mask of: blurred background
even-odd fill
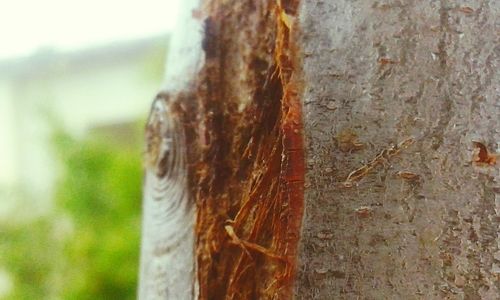
[[[139,256],[143,134],[143,129],[152,99],[161,86],[170,32],[173,30],[180,1],[176,0],[41,0],[2,0],[0,12],[0,299],[135,299]]]

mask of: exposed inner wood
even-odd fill
[[[199,299],[285,299],[291,297],[293,279],[296,272],[296,252],[302,215],[304,170],[301,111],[297,96],[299,91],[292,37],[294,19],[298,1],[214,1],[206,1],[203,11],[205,22],[205,37],[202,45],[205,52],[205,63],[197,81],[196,104],[191,108],[181,108],[186,117],[186,130],[192,130],[188,135],[188,156],[190,192],[196,203],[196,222],[195,229]]]
[[[188,176],[186,158],[185,137],[181,115],[175,112],[172,104],[174,100],[181,102],[186,100],[181,94],[174,98],[166,94],[160,94],[155,100],[153,104],[146,129],[146,146],[143,212],[140,282],[138,295],[139,299],[155,299],[167,297],[173,299],[185,298],[187,294],[194,294],[194,273],[193,253],[189,253],[189,249],[194,249],[193,220],[193,214],[194,205],[189,201],[188,186]]]

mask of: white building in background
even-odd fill
[[[3,191],[14,188],[23,190],[32,195],[43,204],[50,200],[56,176],[55,158],[51,150],[49,121],[53,115],[69,133],[81,136],[93,128],[129,124],[147,116],[152,99],[159,88],[167,42],[167,36],[162,36],[144,40],[122,43],[70,53],[62,53],[46,50],[40,52],[28,58],[11,61],[0,62],[0,216],[3,204],[7,204],[9,199]]]

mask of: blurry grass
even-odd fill
[[[0,243],[1,263],[13,277],[14,291],[10,294],[8,299],[40,299],[40,295],[45,296],[42,298],[49,298],[51,293],[52,287],[50,280],[50,274],[55,264],[56,257],[52,251],[52,242],[50,238],[51,227],[51,222],[50,218],[43,218],[27,223],[1,224],[1,239]]]
[[[54,141],[64,165],[63,175],[56,198],[56,205],[63,211],[69,214],[74,221],[74,230],[72,238],[64,245],[63,254],[68,263],[62,270],[66,282],[61,293],[65,299],[135,299],[137,281],[139,254],[141,190],[142,173],[141,168],[141,150],[137,137],[141,131],[138,129],[128,137],[133,144],[116,141],[112,135],[95,135],[78,142],[62,132],[56,133]]]
[[[60,129],[55,132],[53,139],[56,152],[61,164],[61,175],[57,186],[54,211],[47,215],[23,222],[0,223],[0,266],[4,266],[11,275],[14,286],[13,290],[6,299],[135,299],[137,282],[139,255],[142,166],[141,168],[141,128],[138,126],[129,133],[127,141],[117,141],[115,136],[108,134],[93,134],[81,140],[75,139]]]
[[[0,218],[0,293],[12,283],[12,292],[2,299],[135,299],[138,273],[142,175],[141,158],[143,123],[114,132],[97,129],[82,139],[76,139],[57,126],[62,122],[48,109],[42,113],[48,116],[47,122],[55,129],[53,136],[53,146],[59,162],[60,175],[55,192],[54,207],[40,216],[38,208],[33,209],[38,200],[23,191],[0,191],[0,200],[8,197],[15,206],[8,218]],[[146,82],[161,83],[166,52],[164,42],[160,41],[144,58],[142,69],[138,70]],[[3,274],[8,274],[11,280],[2,286]]]

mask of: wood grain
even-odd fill
[[[167,95],[159,96],[154,102],[146,129],[146,141],[147,145],[143,208],[143,223],[139,299],[183,299],[194,298],[194,258],[193,207],[190,203],[187,188],[186,150],[183,131],[175,114],[171,113]]]

